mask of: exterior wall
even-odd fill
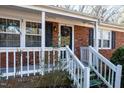
[[[115,45],[116,43],[115,48],[116,49],[101,49],[99,50],[102,55],[109,59],[111,58],[113,52],[118,48],[124,45],[124,32],[117,32],[116,30],[116,38]]]
[[[74,48],[75,46],[74,50],[75,54],[80,58],[80,48],[81,46],[86,47],[89,45],[89,28],[81,26],[75,25],[74,28]]]
[[[52,42],[54,47],[57,47],[58,46],[59,36],[58,37],[59,33],[59,23],[55,22],[51,22],[53,23],[53,40]],[[54,28],[55,26],[56,28],[55,30]]]

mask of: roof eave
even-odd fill
[[[22,6],[24,5],[17,5],[15,6],[20,7],[34,10],[38,11],[42,11],[55,14],[66,16],[80,19],[92,22],[97,22],[98,21],[97,18],[96,18],[89,16],[84,15],[80,13],[78,13],[74,11],[70,11],[63,9],[56,8],[52,6],[44,5],[31,5],[33,6],[29,5],[31,6],[27,5]]]

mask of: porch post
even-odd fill
[[[45,55],[45,13],[46,12],[42,11],[42,22],[41,20],[42,24],[41,22],[42,26],[41,29],[42,27],[41,36],[41,60],[40,65],[41,73],[40,74],[44,75],[44,65],[45,59],[44,61],[45,57],[44,59]]]
[[[95,22],[94,33],[94,38],[95,36],[94,41],[95,39],[94,44],[95,50],[98,51],[99,53],[98,49],[99,51],[99,47],[98,36],[98,21]],[[97,67],[98,63],[98,58],[95,56],[96,57],[92,56],[94,57],[94,61],[92,62],[92,66],[96,66]],[[97,69],[98,69],[99,68],[97,68]]]
[[[20,38],[20,47],[23,48],[24,48],[26,44],[25,40],[26,28],[26,24],[24,19],[21,19],[21,25],[20,29],[21,27],[20,35],[21,33]]]
[[[99,44],[98,39],[98,22],[96,20],[95,25],[94,33],[95,37],[94,40],[95,38],[94,44],[94,48],[95,46],[96,51],[98,51],[98,42]]]

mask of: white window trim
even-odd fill
[[[102,37],[101,42],[102,40],[101,44],[101,48],[100,46],[99,49],[112,49],[111,43],[112,45],[111,41],[112,42],[111,38],[112,36],[112,31],[108,31],[110,32],[110,40],[109,38],[110,44],[109,42],[110,46],[108,47],[103,47],[103,39]],[[104,32],[104,30],[101,31]],[[103,34],[102,36],[103,37]],[[98,43],[99,43],[99,42],[98,41]]]
[[[26,48],[27,47],[29,46],[26,46],[26,35],[31,36],[41,36],[41,34],[42,33],[36,34],[32,34],[26,33],[26,22],[30,22],[41,23],[42,25],[41,21],[33,20],[25,19],[24,23],[25,21],[25,43],[24,43]],[[41,26],[41,30],[42,32],[42,28]],[[43,37],[41,37],[41,38],[42,38]],[[42,41],[41,40],[41,42],[42,42]],[[42,45],[41,44],[41,46],[42,46]],[[32,46],[31,45],[31,47],[32,47]],[[36,48],[36,47],[35,46],[35,48]]]

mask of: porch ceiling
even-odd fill
[[[64,10],[49,6],[45,5],[47,6],[43,5],[45,6],[41,5],[39,6],[11,6],[13,7],[23,9],[29,11],[33,11],[38,13],[42,11],[45,11],[46,12],[46,16],[56,18],[57,17],[70,19],[75,20],[79,20],[83,22],[93,22],[91,23],[98,21],[96,18],[88,16],[85,15],[85,16],[79,13],[72,12],[70,11]]]

